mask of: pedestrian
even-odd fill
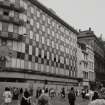
[[[65,97],[65,88],[63,87],[61,91],[61,95],[64,99]]]
[[[48,94],[48,89],[46,89],[44,93],[42,93],[38,100],[38,101],[37,105],[51,105],[50,101],[49,92]]]
[[[12,101],[12,94],[9,88],[7,87],[6,86],[4,93],[3,94],[4,100],[4,104],[6,105],[10,105],[10,104]]]
[[[95,100],[99,98],[98,92],[96,90],[93,95],[92,100]]]
[[[75,105],[75,98],[76,100],[75,92],[73,87],[71,87],[71,89],[68,94],[68,98],[69,102],[70,105]]]
[[[103,99],[97,99],[93,101],[88,104],[89,105],[105,105],[105,100]]]
[[[83,88],[82,93],[82,98],[85,99],[86,92]]]
[[[19,91],[19,101],[21,102],[23,94],[23,88],[20,88]]]
[[[20,104],[23,105],[31,105],[31,96],[28,90],[26,89],[24,93]]]

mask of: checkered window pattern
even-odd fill
[[[77,48],[75,48],[76,44],[76,35],[64,26],[47,14],[40,9],[36,6],[32,4],[28,1],[24,3],[22,2],[24,1],[19,0],[25,7],[26,11],[23,13],[18,13],[15,11],[8,10],[7,12],[8,18],[11,17],[19,19],[24,21],[26,23],[22,26],[19,26],[15,24],[11,23],[7,23],[2,21],[0,21],[0,36],[3,35],[8,35],[11,33],[14,35],[19,34],[23,35],[26,34],[25,38],[24,40],[19,42],[17,41],[8,40],[7,42],[7,46],[15,52],[12,58],[10,58],[10,62],[6,65],[12,67],[30,69],[35,70],[43,72],[47,72],[52,73],[70,76],[74,76],[75,78],[76,72],[76,59],[75,57],[76,53],[77,52],[72,50]],[[0,8],[0,17],[1,15],[5,17],[6,13],[5,14],[5,9]],[[0,39],[0,45],[2,45],[2,39]],[[19,1],[17,0],[11,0],[11,2],[15,1]]]

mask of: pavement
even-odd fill
[[[55,97],[51,100],[51,105],[69,105],[69,103],[66,96],[65,100],[64,98],[63,100],[60,96],[58,97],[59,96]],[[89,101],[84,99],[84,101],[81,97],[77,97],[76,100],[75,105],[88,105]],[[19,100],[18,102],[14,101],[9,105],[19,105]],[[4,105],[4,104],[0,102],[0,105]],[[35,103],[35,105],[36,105],[36,104]]]
[[[66,97],[66,99],[63,99],[59,97],[54,97],[56,98],[52,99],[51,104],[54,105],[69,105],[69,103]],[[85,100],[84,98],[84,101],[81,97],[77,97],[75,103],[75,105],[88,105],[89,101],[90,100]]]

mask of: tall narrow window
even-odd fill
[[[0,31],[2,31],[2,22],[0,22]]]

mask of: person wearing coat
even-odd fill
[[[68,94],[69,105],[70,104],[71,105],[75,105],[75,100],[76,98],[74,89],[73,86]]]
[[[28,90],[26,89],[21,100],[21,101],[20,105],[31,105],[31,96]]]

